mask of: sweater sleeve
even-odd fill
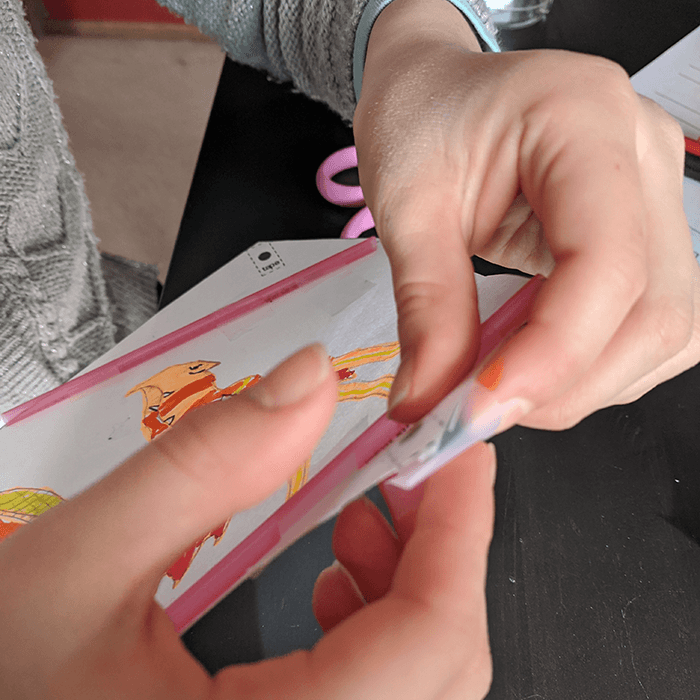
[[[59,385],[114,344],[114,328],[83,183],[70,152],[51,84],[36,48],[19,0],[0,0],[0,412]]]
[[[292,82],[297,89],[313,99],[323,101],[348,121],[352,120],[361,81],[361,76],[368,39],[374,21],[391,0],[245,0],[158,0],[184,18],[186,22],[197,25],[204,33],[215,38],[233,60],[266,71],[276,80]],[[461,10],[484,44],[494,50],[498,49],[484,0],[449,0]]]

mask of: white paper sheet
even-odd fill
[[[389,265],[381,247],[377,251],[328,276],[124,372],[115,377],[27,419],[0,429],[0,539],[3,525],[28,521],[55,503],[53,493],[67,500],[93,483],[148,443],[153,427],[165,429],[162,421],[177,420],[182,403],[170,407],[179,391],[205,379],[221,390],[248,376],[263,375],[284,358],[309,342],[322,341],[332,357],[341,358],[348,352],[383,347],[378,360],[342,359],[338,367],[349,366],[356,374],[341,384],[339,405],[331,425],[314,452],[306,471],[300,470],[298,487],[309,480],[386,411],[386,387],[372,383],[394,373],[398,365],[397,339],[395,310]],[[308,267],[358,242],[336,240],[257,244],[161,312],[92,366],[121,356],[204,315]],[[286,502],[290,487],[285,486],[258,507],[236,515],[216,543],[214,536],[207,538],[180,575],[164,576],[155,598],[165,607],[171,605]],[[302,515],[264,560],[268,559],[386,474],[381,468],[355,478]],[[481,318],[486,318],[520,287],[524,279],[503,276],[477,279]],[[342,391],[349,382],[363,382],[370,395],[361,400],[342,400]],[[28,503],[38,503],[36,513],[29,512]],[[279,262],[265,271],[260,268],[272,261]],[[206,611],[200,608],[188,624]]]
[[[678,120],[686,136],[693,139],[700,139],[700,27],[698,27],[656,59],[632,76],[631,83],[637,92],[652,99]]]
[[[660,105],[679,122],[685,135],[692,139],[700,139],[700,27],[698,27],[649,64],[636,73],[631,79],[632,86],[640,94],[650,98]],[[700,183],[686,176],[684,180],[684,207],[690,228],[693,246],[696,258],[700,263]]]

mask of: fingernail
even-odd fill
[[[406,399],[410,392],[412,379],[411,365],[410,360],[404,360],[401,365],[392,386],[391,393],[388,402],[388,414],[391,415],[391,412]]]
[[[517,423],[517,421],[533,409],[533,405],[530,401],[520,398],[513,398],[504,402],[487,403],[482,407],[476,408],[472,405],[468,419],[470,430],[481,439],[487,439],[496,434],[503,432]]]
[[[491,464],[490,465],[490,472],[491,482],[492,488],[495,484],[497,472],[497,456],[496,449],[494,444],[489,442],[490,443],[486,443],[488,449],[490,453]]]
[[[285,360],[247,392],[248,396],[267,408],[279,408],[297,403],[313,392],[330,374],[332,368],[326,349],[320,344],[313,344],[303,349]]]
[[[503,357],[499,355],[493,358],[479,373],[476,380],[485,388],[490,391],[494,391],[499,385],[503,375],[504,361]]]
[[[318,575],[317,580],[325,576],[332,574],[337,571],[342,571],[343,567],[337,559],[335,559],[330,566],[324,568]]]
[[[521,398],[513,398],[501,404],[502,414],[501,420],[498,428],[498,432],[502,432],[513,426],[524,416],[532,411],[534,407],[531,401]]]
[[[425,484],[424,482],[412,489],[407,490],[385,483],[382,488],[382,493],[392,512],[393,518],[402,519],[405,515],[415,513],[422,500],[424,494]]]
[[[342,569],[340,563],[336,560],[329,566],[324,568],[317,576],[314,585],[313,595],[314,597],[318,595],[319,587],[323,584],[323,580],[329,577],[335,577],[335,572]]]

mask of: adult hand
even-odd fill
[[[498,382],[492,382],[483,407],[508,413],[501,429],[515,423],[554,430],[570,426],[600,407],[634,400],[657,384],[694,365],[700,358],[700,283],[682,203],[683,142],[680,128],[659,106],[635,94],[622,68],[601,58],[559,51],[533,51],[483,55],[467,23],[453,6],[442,0],[395,0],[379,17],[370,36],[362,90],[354,122],[362,186],[392,265],[403,359],[391,396],[392,417],[413,422],[440,400],[471,369],[478,347],[478,318],[470,257],[475,254],[503,265],[547,276],[527,326],[510,340],[497,358]]]
[[[335,375],[323,349],[315,345],[292,357],[245,394],[195,410],[95,486],[16,531],[0,544],[0,694],[13,700],[78,698],[201,699],[246,698],[443,697],[480,698],[487,690],[490,672],[483,587],[492,519],[492,452],[480,445],[437,476],[429,486],[414,525],[411,514],[399,519],[399,542],[361,500],[340,518],[337,552],[371,604],[362,607],[334,572],[320,577],[315,608],[331,632],[313,650],[260,664],[226,668],[212,678],[185,649],[165,613],[152,598],[165,569],[190,543],[239,510],[250,507],[279,488],[313,449],[332,415],[337,391]],[[372,538],[362,543],[351,535],[351,528]]]

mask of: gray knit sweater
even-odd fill
[[[24,18],[20,0],[0,0],[0,412],[62,383],[113,345],[119,336],[114,312],[120,301],[110,297],[97,248],[83,185],[71,154],[50,83]],[[368,0],[163,0],[164,4],[217,39],[234,59],[269,72],[277,80],[292,81],[300,91],[325,103],[351,121],[356,100],[353,88],[353,52],[356,82],[372,22],[385,3]],[[487,24],[484,0],[449,0],[460,7],[486,43],[493,42],[492,28]],[[122,270],[118,261],[112,261],[111,270]]]

